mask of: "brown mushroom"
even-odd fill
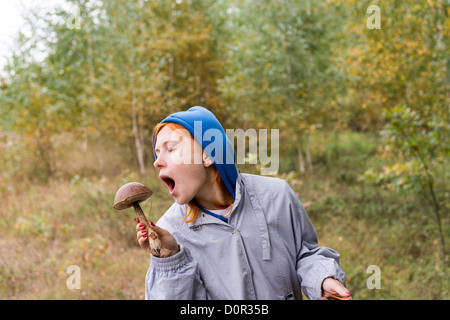
[[[330,294],[323,297],[329,300],[350,300],[351,298],[351,296],[344,297],[337,294]]]
[[[148,221],[146,217],[139,204],[139,203],[144,201],[148,199],[153,193],[149,188],[142,184],[138,182],[131,182],[120,187],[115,196],[113,208],[117,210],[122,210],[131,207],[133,207],[140,222],[145,224],[148,233],[148,237],[151,251],[154,256],[159,256],[161,247],[161,243],[157,233],[152,230]]]

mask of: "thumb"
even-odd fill
[[[326,278],[323,283],[323,287],[324,291],[328,292],[328,294],[336,294],[339,296],[343,297],[347,297],[351,296],[351,293],[344,286],[341,282],[335,279],[331,278]]]
[[[338,281],[337,280],[337,285],[335,289],[336,293],[341,296],[343,297],[347,297],[351,296],[351,292],[346,288]]]
[[[165,235],[165,234],[169,232],[168,231],[158,226],[151,221],[150,222],[150,226],[151,230],[155,232],[161,237]]]

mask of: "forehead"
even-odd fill
[[[192,139],[192,137],[187,129],[182,128],[180,129],[175,129],[168,127],[170,126],[164,126],[159,132],[155,138],[155,145],[156,149],[157,147],[172,141],[177,142],[181,141],[182,140],[186,140],[183,138],[187,138]]]

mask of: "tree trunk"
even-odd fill
[[[132,93],[131,105],[131,109],[132,127],[135,143],[137,159],[138,160],[140,175],[144,176],[146,172],[144,154],[144,144],[142,140],[144,134],[140,133],[138,122],[136,108],[136,100],[135,93]]]
[[[305,167],[303,157],[302,151],[300,146],[297,148],[298,152],[299,169],[299,171],[302,173],[306,172],[305,171]]]
[[[203,105],[201,87],[201,67],[200,60],[198,57],[197,61],[195,82],[196,98],[196,104],[201,105]]]
[[[39,135],[36,140],[36,144],[38,148],[41,157],[45,166],[49,179],[52,180],[55,176],[55,163],[53,155],[53,147],[51,141],[50,142],[50,137],[41,131],[39,131]]]
[[[305,151],[306,159],[308,170],[312,172],[313,170],[313,165],[310,153],[310,137],[308,134],[305,139],[306,140],[305,147]]]
[[[102,146],[100,137],[97,137],[97,146],[95,150],[96,154],[96,157],[98,165],[98,173],[100,177],[104,176],[104,163],[103,148],[103,144]]]
[[[302,141],[301,136],[298,132],[297,135],[297,141],[298,141],[297,146],[298,162],[300,174],[305,172],[305,165],[303,156],[302,145]]]

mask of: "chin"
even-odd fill
[[[185,205],[189,203],[186,201],[178,200],[175,198],[176,203],[180,205]]]
[[[174,201],[175,200],[177,204],[182,205],[188,205],[189,203],[192,199],[193,198],[189,199],[188,199],[181,197],[177,196],[179,197],[174,197]]]

